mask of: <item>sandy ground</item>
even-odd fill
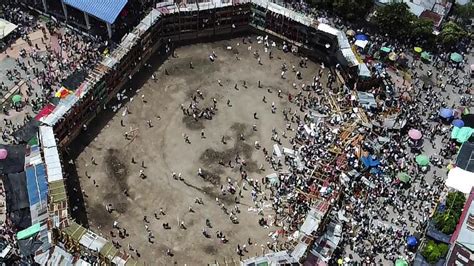
[[[130,114],[123,116],[123,106],[76,160],[81,186],[87,195],[86,202],[90,227],[109,239],[119,240],[124,250],[129,243],[140,252],[140,260],[150,265],[168,265],[172,263],[192,265],[204,265],[217,261],[221,263],[234,261],[238,264],[237,245],[247,244],[249,236],[253,243],[243,259],[263,252],[261,245],[271,240],[268,235],[276,227],[264,228],[257,223],[260,216],[248,207],[254,207],[248,190],[243,190],[238,218],[240,224],[234,224],[215,202],[218,197],[230,211],[235,205],[234,198],[239,194],[223,196],[220,192],[221,185],[225,185],[228,179],[241,181],[238,167],[232,168],[218,164],[219,158],[226,162],[234,159],[237,153],[246,161],[250,178],[259,179],[273,171],[264,161],[263,151],[254,148],[254,143],[257,139],[263,147],[272,150],[271,132],[274,127],[281,133],[285,127],[282,110],[295,107],[287,102],[287,93],[297,93],[292,84],[309,83],[319,66],[308,61],[308,68],[301,69],[303,80],[297,80],[291,69],[292,64],[298,67],[300,58],[273,48],[274,58],[270,60],[261,43],[243,44],[241,39],[188,46],[177,49],[177,58],[170,57],[155,73],[157,81],[150,79],[136,94],[133,101],[125,100]],[[200,106],[212,106],[212,97],[217,99],[217,113],[212,120],[200,120],[196,122],[183,115],[179,105],[188,106],[197,88],[203,92],[205,100],[200,100]],[[114,219],[130,234],[124,239],[109,236]],[[149,221],[148,225],[155,236],[155,243],[149,243],[143,218],[146,214]],[[212,238],[205,238],[202,233],[206,218],[210,219],[213,228],[207,229]],[[216,231],[222,231],[230,241],[223,245],[216,236]],[[285,61],[289,68],[286,79],[280,79],[281,66]],[[138,135],[131,141],[125,139],[124,133],[133,129]],[[270,219],[273,214],[269,200],[263,216]],[[145,165],[146,180],[139,177],[142,160]],[[260,66],[252,53],[258,49],[262,59]],[[185,181],[174,180],[172,172],[181,173]],[[104,207],[110,202],[116,210],[109,214]],[[215,62],[208,60],[212,50],[219,56]],[[197,175],[198,168],[202,168],[206,174],[205,180]],[[186,224],[186,230],[178,228],[178,220]],[[162,223],[170,223],[171,230],[163,230]],[[204,205],[194,203],[197,197],[203,198]],[[187,134],[191,143],[186,144],[182,134]],[[278,109],[273,115],[271,108],[272,101]],[[282,138],[284,147],[290,147],[287,139]],[[175,256],[166,256],[167,249],[171,249]],[[153,127],[148,127],[147,120],[152,120]],[[252,130],[252,124],[257,124],[257,131]],[[124,189],[128,190],[129,198],[123,194]],[[263,171],[258,169],[263,162],[265,167]],[[205,138],[201,138],[201,130],[205,131]],[[278,90],[282,90],[282,97],[277,96]],[[161,207],[166,215],[158,214]],[[227,143],[220,142],[224,135]],[[257,87],[260,79],[263,88]],[[245,140],[240,140],[240,134],[244,135]],[[192,60],[194,68],[188,67]],[[258,119],[252,117],[256,111]],[[265,95],[267,102],[261,101]],[[93,156],[96,164],[90,160]],[[221,80],[221,87],[216,80]],[[225,49],[230,45],[232,50]],[[245,80],[247,87],[242,86]],[[154,217],[155,211],[159,217]]]

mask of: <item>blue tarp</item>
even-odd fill
[[[129,0],[64,0],[64,3],[68,5],[78,9],[90,15],[94,16],[103,21],[113,24],[120,13],[128,1]]]
[[[361,157],[361,159],[365,167],[369,168],[370,167],[375,167],[379,165],[380,163],[380,161],[372,158],[372,156],[368,155],[370,156]]]
[[[44,164],[40,164],[32,166],[26,168],[26,174],[28,194],[29,202],[31,206],[40,202],[40,201],[45,202],[47,201],[47,196],[48,188],[45,168]]]
[[[357,34],[355,37],[356,40],[365,40],[363,41],[369,40],[369,37],[367,35],[363,34]]]

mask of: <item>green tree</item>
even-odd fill
[[[392,3],[378,8],[372,20],[381,32],[389,34],[396,37],[409,37],[411,30],[411,24],[414,18],[414,15],[410,13],[408,5],[405,3]]]
[[[411,24],[411,36],[414,40],[418,38],[422,40],[432,41],[434,39],[433,28],[433,23],[432,21],[427,19],[414,17]]]
[[[461,39],[467,36],[467,33],[457,24],[455,22],[449,21],[443,26],[441,31],[439,35],[439,38],[440,42],[446,46],[452,46],[459,42]]]
[[[373,0],[360,0],[356,1],[352,0],[333,0],[333,8],[336,13],[349,20],[352,20],[364,18],[373,6],[374,4]]]
[[[435,241],[431,240],[425,245],[425,246],[421,253],[430,264],[435,264],[440,259],[446,256],[446,255],[448,251],[448,245],[444,243],[439,243],[438,245]]]
[[[452,234],[456,227],[460,217],[466,200],[465,195],[461,192],[452,192],[448,193],[446,201],[446,210],[443,212],[436,212],[433,216],[433,220],[436,228],[446,234]]]
[[[331,9],[332,7],[332,1],[334,0],[308,0],[307,2],[309,6],[314,7],[312,8],[327,9]]]
[[[465,26],[469,25],[474,17],[474,2],[470,0],[470,2],[464,5],[455,5],[454,8],[453,14],[457,19],[457,21],[461,24]]]

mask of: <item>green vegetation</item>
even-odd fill
[[[364,19],[373,6],[374,4],[373,0],[360,0],[356,1],[352,0],[334,0],[332,5],[336,13],[345,18],[349,20],[359,20]]]
[[[454,22],[450,21],[450,22],[445,23],[442,28],[441,32],[439,36],[439,39],[441,43],[447,46],[451,46],[456,44],[458,42],[463,38],[467,36],[467,32],[462,29],[459,25]]]
[[[350,0],[308,0],[309,5],[318,9],[324,9],[337,14],[346,19],[351,21],[363,19],[368,13],[370,11],[374,4],[373,0],[356,0],[358,1]]]
[[[414,15],[410,13],[408,5],[405,3],[393,3],[381,7],[377,9],[376,13],[373,18],[373,21],[376,26],[378,26],[379,30],[383,33],[389,34],[396,37],[409,37],[411,33],[410,27],[415,17]]]
[[[414,17],[412,20],[410,34],[412,38],[418,38],[422,40],[425,40],[429,42],[433,42],[435,40],[435,36],[433,33],[433,22],[427,19]]]
[[[466,199],[464,194],[461,192],[450,192],[447,196],[446,204],[446,208],[444,212],[437,211],[433,216],[433,220],[436,228],[446,234],[452,234],[454,231],[461,215]]]
[[[473,19],[474,17],[474,2],[470,1],[468,4],[464,5],[455,5],[453,10],[453,14],[456,18],[458,23],[463,26],[467,26],[471,24],[471,19]]]
[[[446,256],[446,255],[448,251],[448,245],[444,243],[440,243],[438,244],[434,241],[433,240],[429,240],[429,241],[425,246],[422,252],[423,257],[431,264],[435,264],[440,259]]]
[[[429,20],[417,17],[410,12],[407,3],[392,3],[378,8],[376,14],[374,15],[373,22],[379,29],[383,33],[389,34],[398,38],[411,38],[416,41],[422,41],[428,44],[433,44],[435,40],[448,47],[452,46],[459,42],[463,38],[467,37],[467,32],[454,22],[450,21],[445,23],[439,35],[437,41],[432,33],[433,29],[433,23]],[[468,14],[469,15],[471,10],[462,11]]]

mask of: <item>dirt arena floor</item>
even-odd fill
[[[237,244],[242,247],[251,237],[252,243],[243,259],[262,253],[262,246],[270,240],[269,233],[275,231],[277,227],[262,228],[258,223],[259,216],[253,207],[249,186],[242,193],[238,225],[233,223],[216,202],[217,197],[230,211],[235,205],[235,198],[239,193],[221,195],[221,185],[226,185],[229,179],[242,183],[238,167],[232,168],[218,164],[220,159],[226,164],[238,154],[247,162],[246,168],[251,179],[259,179],[275,171],[265,162],[263,152],[254,148],[254,142],[259,141],[261,145],[271,152],[274,143],[271,139],[273,127],[281,134],[286,126],[282,113],[285,108],[294,111],[296,105],[288,102],[288,93],[295,94],[300,91],[295,89],[292,84],[309,84],[320,66],[308,60],[307,68],[299,69],[299,57],[272,47],[273,59],[264,51],[264,46],[254,38],[252,43],[243,44],[241,39],[237,39],[187,46],[176,50],[177,57],[169,57],[155,74],[156,80],[150,78],[132,99],[125,99],[121,108],[77,159],[76,164],[82,188],[88,196],[85,198],[90,228],[109,239],[118,240],[124,250],[129,243],[141,253],[138,260],[150,265],[205,265],[216,262],[238,265]],[[192,98],[198,89],[203,92],[204,100],[198,98],[199,106],[212,106],[212,97],[217,99],[217,111],[212,120],[201,119],[196,122],[190,117],[184,116],[179,105],[189,106]],[[109,235],[114,221],[127,230],[129,236],[123,239]],[[268,200],[263,215],[271,220],[272,215],[270,191],[266,190]],[[148,226],[155,236],[154,243],[150,243],[143,218],[148,217]],[[230,242],[223,244],[216,236],[216,231],[222,231]],[[281,66],[285,61],[288,66],[286,79],[280,78]],[[291,69],[294,64],[302,73],[302,79],[298,80]],[[172,172],[181,173],[184,181],[177,180],[172,177]],[[116,209],[111,214],[106,211],[105,205],[110,203]],[[253,55],[257,49],[261,53],[261,65]],[[209,58],[213,50],[218,57],[213,63]],[[202,233],[204,227],[212,236],[206,239]],[[180,229],[178,221],[184,221],[187,229]],[[140,169],[144,169],[147,179],[140,178]],[[211,220],[212,228],[207,228],[205,222],[206,218]],[[288,139],[282,138],[283,146],[289,148]],[[198,177],[198,168],[203,170],[205,178]],[[163,230],[162,223],[169,223],[171,229]],[[195,198],[202,198],[204,204],[195,204]],[[190,144],[185,143],[183,133],[189,136]],[[124,133],[130,131],[130,140],[125,140]],[[277,108],[275,113],[271,112],[272,101]],[[168,248],[173,252],[173,256],[166,256]],[[159,215],[160,208],[164,210],[165,215]],[[206,138],[200,138],[202,129]],[[123,190],[128,190],[129,197],[124,194]],[[220,142],[223,136],[227,144]],[[260,79],[262,88],[257,87]],[[256,112],[259,119],[253,119]],[[152,127],[146,121],[151,119]],[[283,92],[278,98],[278,90]],[[266,104],[261,100],[266,96]],[[265,169],[259,170],[261,163]],[[245,140],[239,139],[242,133]],[[137,259],[135,252],[130,253]],[[257,131],[252,128],[255,123]],[[143,160],[145,168],[141,166]]]

